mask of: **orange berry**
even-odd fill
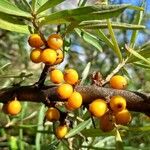
[[[63,82],[63,74],[60,70],[56,69],[50,72],[50,80],[54,83],[58,84],[62,82]]]
[[[67,101],[65,104],[66,109],[70,111],[73,111],[75,109],[68,105],[68,103]]]
[[[60,114],[59,110],[53,107],[52,107],[48,108],[48,110],[46,112],[46,119],[49,121],[53,121],[51,122],[59,120],[60,116]]]
[[[41,57],[41,61],[45,63],[50,65],[54,65],[55,62],[57,57],[56,51],[55,51],[51,49],[46,49],[42,52]]]
[[[42,50],[40,49],[35,49],[31,51],[30,56],[31,61],[35,63],[40,63],[41,61],[41,56]]]
[[[121,96],[113,96],[112,98],[111,96],[110,102],[110,106],[112,110],[116,112],[121,111],[126,108],[126,102],[125,98],[124,98]]]
[[[115,113],[115,119],[117,124],[127,125],[132,119],[130,112],[126,109],[123,110],[119,112]]]
[[[8,114],[13,115],[17,115],[21,110],[21,105],[19,101],[17,100],[11,100],[13,101],[9,101],[7,106],[7,110]]]
[[[43,46],[44,44],[44,43],[41,38],[38,34],[31,34],[28,41],[30,46],[32,47],[39,48]]]
[[[76,70],[72,69],[67,69],[66,71],[65,69],[64,76],[64,80],[68,83],[72,85],[76,83],[78,80],[78,74]]]
[[[103,132],[109,132],[114,129],[113,117],[112,119],[113,116],[109,113],[109,111],[106,113],[101,117],[100,118],[100,127]]]
[[[68,131],[68,129],[67,125],[62,125],[58,126],[55,130],[55,134],[58,139],[60,139],[64,138]]]
[[[82,97],[80,93],[75,91],[75,93],[74,91],[70,97],[69,96],[68,103],[68,107],[73,108],[71,109],[76,109],[80,107],[81,107],[82,103]]]
[[[127,85],[127,81],[125,77],[118,75],[113,76],[110,80],[110,85],[112,88],[119,89],[125,89]]]
[[[57,92],[58,96],[62,99],[66,99],[70,97],[73,92],[73,87],[69,84],[63,84],[61,85],[57,88]]]
[[[61,48],[63,44],[63,41],[60,35],[58,34],[53,34],[48,37],[48,41],[47,42],[49,47],[56,50]]]
[[[97,99],[93,101],[89,106],[89,110],[92,114],[93,115],[96,117],[101,117],[102,116],[106,113],[107,109],[107,105],[105,101],[101,99]]]
[[[57,51],[56,49],[57,56],[57,60],[56,58],[55,64],[58,64],[62,62],[64,56],[63,55],[63,51],[59,49]]]

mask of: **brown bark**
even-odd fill
[[[81,94],[83,98],[83,103],[86,104],[87,104],[93,101],[94,99],[99,98],[104,98],[115,95],[120,95],[126,98],[127,104],[127,109],[131,111],[141,112],[145,113],[150,114],[150,94],[135,92],[124,90],[111,89],[111,88],[98,87],[96,86],[92,85],[90,86],[76,86],[76,90],[81,93]],[[38,88],[34,86],[21,86],[23,87],[19,87],[5,88],[0,90],[0,102],[4,103],[12,99],[13,99],[14,96],[16,96],[18,100],[22,101],[41,102],[45,103],[44,102],[47,98],[50,100],[55,101],[59,101],[59,99],[56,92],[56,86],[45,86],[41,89]]]

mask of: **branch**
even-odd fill
[[[142,112],[148,114],[150,114],[150,94],[135,92],[123,90],[118,90],[110,88],[99,87],[92,85],[90,86],[78,86],[76,87],[76,91],[80,92],[83,98],[83,104],[86,105],[98,98],[105,98],[109,96],[118,95],[120,95],[126,98],[127,104],[127,109],[131,111]],[[44,102],[47,98],[51,100],[52,101],[60,101],[57,95],[56,90],[57,87],[55,85],[53,86],[45,86],[40,89],[34,86],[25,86],[19,87],[5,88],[0,90],[0,102],[5,103],[13,98],[14,95],[14,93],[17,98],[17,99],[21,101],[40,102]]]

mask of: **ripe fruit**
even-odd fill
[[[72,85],[76,83],[78,80],[78,74],[76,70],[72,69],[67,69],[66,71],[65,69],[64,76],[64,80],[68,83]]]
[[[55,134],[58,139],[60,139],[64,138],[68,131],[68,129],[67,125],[61,125],[57,127],[55,131]]]
[[[115,113],[115,119],[117,124],[127,125],[131,120],[132,118],[130,112],[126,109],[124,110],[123,110],[119,112]]]
[[[109,132],[114,129],[113,117],[112,119],[112,117],[114,116],[110,115],[109,111],[106,113],[101,117],[100,118],[100,127],[103,132]]]
[[[56,51],[55,51],[51,49],[46,49],[42,52],[41,57],[41,61],[47,64],[52,65],[55,63],[57,56]]]
[[[121,111],[126,108],[126,102],[125,98],[124,98],[121,96],[113,96],[110,100],[110,106],[112,110],[116,112]]]
[[[49,47],[56,50],[61,48],[63,44],[63,41],[60,35],[58,34],[53,34],[49,36],[48,39],[47,43]]]
[[[97,99],[93,101],[89,106],[89,110],[92,114],[93,115],[96,117],[101,117],[102,116],[106,113],[107,109],[107,105],[105,101],[101,99]]]
[[[41,61],[41,56],[42,50],[40,49],[35,49],[31,51],[30,56],[31,61],[35,63],[40,63]]]
[[[53,107],[52,107],[48,108],[48,110],[46,112],[46,119],[49,121],[53,121],[51,122],[59,120],[60,116],[60,114],[59,110]]]
[[[32,47],[39,48],[43,46],[44,44],[44,43],[41,38],[38,34],[31,34],[28,41],[30,46]]]
[[[126,78],[123,78],[125,77],[118,75],[113,76],[110,80],[110,86],[113,88],[118,89],[122,89],[126,88],[127,84],[127,82]]]
[[[55,64],[58,64],[62,62],[63,58],[63,51],[59,49],[57,51],[56,49],[57,56],[57,60],[56,58]]]
[[[50,72],[50,78],[52,82],[58,84],[62,82],[63,82],[63,74],[60,70],[56,69]]]
[[[74,91],[70,97],[69,96],[68,103],[68,107],[73,108],[71,109],[75,109],[79,108],[82,104],[82,97],[80,93],[75,91],[75,93]]]
[[[66,99],[70,97],[73,92],[73,87],[69,84],[63,84],[61,85],[57,88],[57,92],[58,96],[62,99]]]
[[[7,105],[7,110],[8,114],[13,115],[17,115],[21,110],[21,105],[19,101],[15,99],[16,100],[9,101]]]
[[[68,105],[68,103],[67,101],[65,104],[66,109],[70,111],[73,111],[75,109]]]

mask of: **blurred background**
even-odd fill
[[[28,39],[29,35],[21,34],[0,29],[0,88],[9,87],[13,85],[21,82],[21,85],[30,85],[36,82],[39,77],[43,67],[41,64],[35,64],[31,62],[29,57],[31,49],[28,44]],[[37,132],[37,128],[36,124],[41,121],[39,121],[39,115],[41,108],[44,109],[41,104],[36,104],[24,102],[23,105],[23,112],[20,116],[16,117],[9,117],[3,113],[0,113],[0,150],[8,149],[8,145],[7,136],[9,140],[14,142],[15,145],[18,140],[18,135],[28,149],[35,149],[35,144],[38,139],[40,134],[41,145],[42,149],[52,149],[53,145],[55,149],[60,149],[56,146],[59,146],[54,137],[51,133],[53,128],[47,125],[45,128],[41,127],[41,130],[45,129],[46,133]],[[91,66],[89,74],[85,84],[90,84],[90,74],[94,71],[100,71],[104,78],[117,66],[118,62],[116,56],[112,50],[102,41],[99,42],[102,48],[102,52],[101,52],[78,36],[78,33],[73,32],[65,38],[65,42],[67,46],[65,48],[66,53],[65,60],[58,68],[62,70],[67,67],[74,68],[81,74],[88,63],[91,62]],[[150,131],[150,127],[149,118],[143,114],[139,113],[133,113],[134,118],[130,126],[131,127],[137,127],[137,129],[126,131],[122,133],[123,141],[126,147],[133,149],[134,148],[138,150],[150,149],[150,137],[149,135]],[[144,69],[138,66],[132,65],[128,65],[118,73],[123,74],[129,79],[129,84],[128,89],[130,90],[146,92],[150,92],[150,69]],[[140,30],[137,38],[135,46],[135,50],[140,48],[143,45],[150,42],[150,0],[145,0],[145,7],[144,16],[141,24],[146,26],[145,30]],[[92,140],[94,147],[109,147],[113,147],[115,144],[114,136],[109,136],[107,135],[99,137],[89,137],[87,144],[82,136],[77,135],[76,137],[83,142],[83,145],[89,145]],[[130,30],[123,30],[115,29],[115,34],[123,54],[126,56],[124,53],[124,46],[129,43],[131,37],[132,31]],[[129,23],[134,23],[134,16],[136,15],[136,11],[131,10],[127,9],[121,16],[113,20]],[[61,9],[69,9],[78,7],[78,0],[67,0],[55,8],[52,12],[57,11]],[[109,4],[120,4],[129,3],[133,5],[140,6],[142,5],[143,0],[109,0]],[[46,37],[57,30],[56,26],[52,25],[43,27],[42,30]],[[88,0],[87,5],[91,5],[100,1],[94,0]],[[88,32],[98,36],[94,30],[89,30]],[[13,126],[18,123],[22,123],[21,128]],[[138,127],[149,127],[149,129],[145,128],[142,132]],[[80,145],[79,141],[73,141],[76,146]],[[48,77],[45,84],[51,84]],[[30,116],[25,122],[21,119]],[[60,142],[63,148],[66,143],[64,142]],[[109,33],[105,28],[103,31],[107,34]],[[7,129],[2,127],[8,125]],[[87,148],[80,148],[83,149],[89,149]]]

